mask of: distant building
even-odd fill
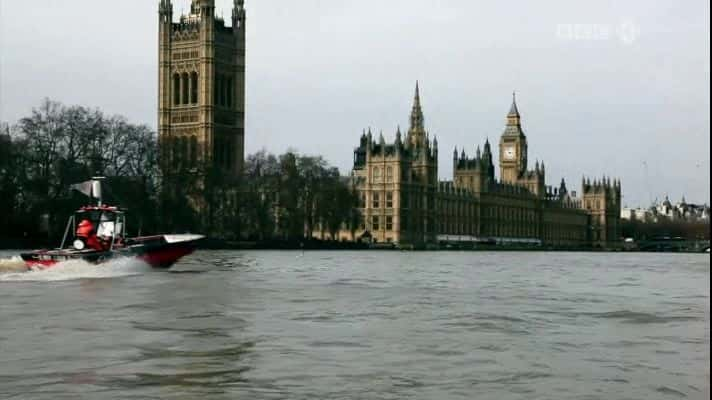
[[[651,209],[653,216],[656,221],[664,220],[675,221],[702,222],[709,221],[710,215],[710,210],[708,205],[687,204],[684,195],[679,203],[673,205],[668,196],[667,195],[662,203],[654,205]]]
[[[606,247],[617,246],[620,238],[621,186],[619,181],[606,178],[598,180],[583,179],[580,199],[568,189],[563,179],[557,189],[546,186],[544,163],[536,162],[533,168],[529,167],[527,138],[522,129],[520,113],[514,98],[507,119],[506,126],[499,143],[499,180],[495,175],[494,157],[489,140],[471,156],[456,149],[453,154],[453,182],[438,181],[438,142],[425,128],[419,88],[417,84],[410,119],[410,126],[404,138],[399,127],[392,142],[387,142],[381,133],[376,139],[370,129],[364,132],[354,153],[353,186],[360,194],[362,221],[351,240],[367,237],[372,241],[397,243],[402,246],[421,246],[442,242],[489,242],[581,247],[591,246]]]
[[[232,18],[229,26],[215,13],[215,0],[192,0],[189,12],[174,21],[172,0],[159,0],[158,101],[158,131],[161,166],[164,181],[161,197],[166,224],[182,230],[198,229],[208,234],[219,235],[226,229],[224,216],[236,199],[235,183],[243,169],[244,157],[246,17],[243,0],[233,0]]]
[[[158,129],[164,172],[173,173],[182,169],[192,169],[199,165],[218,169],[224,175],[237,176],[242,169],[244,155],[246,14],[243,0],[234,0],[231,25],[226,27],[225,20],[215,15],[215,0],[192,0],[189,14],[180,16],[176,23],[173,19],[173,5],[171,0],[159,0],[159,38]]]
[[[621,219],[624,220],[631,221],[648,222],[654,220],[654,214],[651,209],[639,208],[623,208],[621,211]]]

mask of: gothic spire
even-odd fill
[[[420,108],[420,101],[419,86],[419,82],[420,81],[416,80],[415,94],[414,99],[414,107],[416,107]]]
[[[516,92],[512,92],[512,104],[510,108],[510,110],[508,114],[509,117],[520,117],[520,116],[516,102]]]
[[[419,89],[419,83],[420,82],[416,81],[415,93],[414,98],[411,115],[411,129],[424,129],[424,118],[421,103]]]

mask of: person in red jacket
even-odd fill
[[[95,250],[104,250],[104,247],[98,238],[95,232],[94,224],[88,219],[83,219],[77,227],[76,233],[76,237],[82,239],[86,245],[86,246]]]

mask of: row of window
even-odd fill
[[[382,226],[381,222],[384,218],[385,222],[384,227],[386,231],[393,231],[393,216],[385,216],[385,218],[381,216],[371,216],[371,231],[377,231],[381,230]]]
[[[177,73],[173,75],[173,82],[172,86],[173,100],[173,105],[194,105],[199,103],[199,79],[198,72],[184,73]],[[214,97],[214,101],[216,105],[232,108],[234,102],[235,86],[233,77],[218,74],[215,80]]]
[[[601,209],[601,200],[591,201],[593,200],[588,200],[585,202],[587,210],[592,210],[594,204],[596,209]]]
[[[536,226],[527,224],[506,225],[494,224],[489,224],[481,226],[481,232],[477,232],[479,224],[475,221],[441,221],[438,223],[439,233],[448,234],[460,234],[479,235],[507,237],[537,237],[539,234]],[[575,226],[568,227],[555,224],[548,224],[543,227],[542,231],[543,239],[548,240],[585,240],[586,236],[586,232],[579,227]],[[369,229],[374,232],[383,230],[388,231],[393,231],[394,225],[394,221],[393,216],[385,216],[376,215],[368,217],[369,227],[364,219],[361,224],[361,229]],[[407,230],[406,224],[407,220],[406,216],[401,216],[401,231]]]
[[[533,210],[524,208],[515,208],[503,206],[493,206],[489,207],[483,207],[483,217],[510,220],[516,220],[528,222],[535,222],[537,213]]]
[[[372,208],[382,208],[385,204],[385,208],[394,208],[394,196],[393,192],[389,191],[382,195],[383,192],[372,192],[370,198],[371,201],[370,206]],[[415,195],[412,199],[412,205],[407,191],[402,191],[400,194],[400,207],[405,209],[412,208],[418,209],[423,208],[424,202],[424,197]],[[366,208],[369,206],[367,203],[367,195],[365,192],[361,192],[360,199],[360,208]]]
[[[583,229],[575,227],[571,228],[562,227],[557,225],[549,224],[544,226],[543,232],[543,236],[544,240],[552,241],[555,240],[582,240],[586,239],[586,231]]]
[[[381,193],[377,192],[373,192],[372,197],[371,208],[381,208]],[[393,192],[385,192],[385,208],[393,208]],[[365,201],[365,196],[362,196],[362,201],[366,202]]]
[[[215,104],[229,108],[233,108],[234,86],[234,81],[232,77],[224,75],[220,74],[216,75],[214,96],[214,100]]]
[[[536,222],[536,212],[532,210],[520,208],[513,208],[501,206],[483,207],[483,217],[526,222]],[[444,200],[435,208],[438,210],[443,210],[446,215],[455,215],[465,217],[475,215],[475,208],[463,203]],[[371,197],[371,208],[382,208],[382,192],[372,192]],[[385,208],[389,209],[394,207],[394,199],[393,192],[385,192]],[[401,192],[401,205],[407,209],[408,203],[405,192]],[[367,207],[365,193],[361,193],[361,205],[362,209]]]
[[[185,168],[193,168],[197,167],[199,156],[197,136],[185,137],[172,138],[170,145],[170,157],[172,165],[174,169]],[[215,143],[214,150],[214,162],[216,166],[228,169],[233,167],[235,160],[235,150],[230,140],[219,140]]]
[[[186,73],[188,72],[180,74],[177,73],[173,75],[173,105],[179,105],[198,104],[198,85],[199,87],[198,72]]]
[[[196,167],[198,160],[198,144],[196,135],[189,138],[184,136],[179,138],[171,138],[171,159],[174,170],[183,167]]]
[[[372,172],[373,181],[378,182],[382,180],[383,176],[383,170],[382,168],[378,166],[374,166]],[[385,177],[387,182],[392,182],[393,180],[393,167],[389,166],[385,168]]]
[[[235,159],[235,153],[234,142],[227,138],[216,138],[216,141],[214,145],[214,159],[215,165],[221,167],[225,169],[231,169],[234,167]]]

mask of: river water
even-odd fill
[[[710,391],[710,255],[698,254],[516,253],[456,252],[285,252],[202,251],[188,257],[170,271],[155,271],[134,261],[124,260],[97,268],[83,263],[68,263],[49,271],[22,273],[13,270],[13,252],[0,252],[0,399],[236,399],[708,399]]]

